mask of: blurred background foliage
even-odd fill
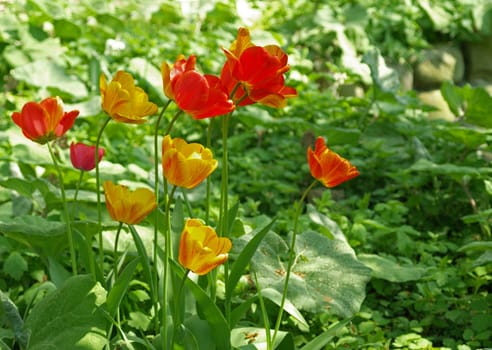
[[[492,347],[492,299],[490,291],[492,252],[490,245],[492,180],[491,176],[492,96],[468,78],[470,60],[465,56],[464,76],[457,81],[447,81],[437,87],[452,118],[429,118],[436,109],[421,100],[414,84],[405,85],[405,77],[414,77],[414,69],[427,50],[439,44],[452,44],[460,49],[490,41],[492,33],[492,2],[487,0],[336,0],[324,1],[290,0],[261,1],[235,0],[194,1],[0,0],[0,160],[0,214],[4,219],[35,212],[50,215],[50,194],[54,174],[42,151],[33,152],[9,117],[28,100],[37,100],[53,94],[62,96],[69,108],[77,108],[82,112],[73,131],[61,144],[63,150],[74,140],[94,141],[102,117],[98,85],[100,72],[109,77],[119,69],[130,71],[158,106],[165,102],[159,69],[161,61],[173,62],[178,54],[196,54],[200,71],[218,75],[225,59],[221,47],[229,47],[239,26],[248,26],[255,44],[279,43],[289,55],[288,85],[295,86],[300,95],[281,111],[255,105],[235,112],[230,135],[230,189],[233,200],[241,204],[234,228],[238,236],[259,225],[265,217],[278,217],[276,231],[285,236],[291,228],[292,204],[311,180],[304,153],[318,135],[326,136],[328,145],[355,164],[362,176],[332,191],[317,187],[308,200],[312,211],[301,218],[302,229],[319,228],[320,224],[312,220],[313,212],[327,216],[334,224],[321,230],[328,236],[339,226],[361,260],[374,271],[362,310],[324,349],[429,349],[433,348],[468,349]],[[140,127],[113,124],[107,127],[102,145],[108,150],[104,163],[115,178],[152,183],[152,122]],[[22,308],[26,290],[44,275],[38,256],[15,241],[0,236],[1,288]],[[220,129],[217,120],[196,121],[183,116],[173,130],[173,135],[205,143],[207,127],[212,124],[212,144],[216,157],[220,158]],[[327,328],[337,318],[327,310],[309,314],[310,332],[302,331],[294,321],[289,324],[296,344],[300,346]],[[91,217],[93,181],[89,178],[83,185],[87,198],[78,210]],[[39,167],[46,168],[37,186],[21,191],[12,178],[24,179],[23,187],[39,174]],[[200,190],[183,194],[199,210],[204,193]],[[67,186],[74,187],[79,175],[67,166]],[[259,314],[250,314],[253,323]]]

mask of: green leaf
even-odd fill
[[[327,344],[337,335],[337,332],[344,328],[350,321],[350,318],[338,322],[332,325],[325,331],[312,340],[304,346],[303,346],[301,350],[319,350],[323,348]]]
[[[418,3],[428,16],[432,22],[436,30],[444,32],[449,31],[451,24],[454,19],[450,13],[446,12],[442,6],[436,4],[440,3],[433,3],[432,5],[426,0],[419,0]]]
[[[22,348],[26,348],[28,343],[29,335],[26,329],[24,329],[24,323],[21,317],[15,304],[0,290],[0,321],[8,326],[14,332],[15,338]]]
[[[3,264],[3,271],[9,275],[16,280],[18,280],[22,277],[23,273],[28,270],[28,265],[26,260],[18,252],[14,251],[9,254],[9,255],[5,260]]]
[[[108,313],[113,318],[120,305],[123,298],[127,291],[139,261],[138,258],[129,262],[118,277],[115,283],[111,289],[108,294],[107,301],[107,305]]]
[[[106,292],[100,284],[93,281],[91,277],[86,275],[72,277],[58,290],[52,293],[36,305],[29,314],[26,321],[26,328],[30,330],[29,350],[64,349],[82,350],[93,349],[102,349],[107,342],[105,334],[106,324],[106,319],[101,309],[106,300]]]
[[[457,250],[459,252],[480,250],[478,251],[487,250],[492,250],[492,241],[475,241],[477,242],[472,242],[465,245],[461,247]]]
[[[132,236],[135,243],[140,260],[142,264],[144,275],[148,282],[152,293],[155,289],[154,282],[152,276],[152,272],[150,264],[150,260],[144,245],[139,235],[135,229],[133,225],[128,225]]]
[[[370,277],[370,270],[357,260],[354,252],[345,240],[331,239],[317,232],[309,231],[297,236],[295,248],[296,259],[290,275],[287,298],[299,309],[318,313],[326,309],[338,315],[349,317],[358,311],[365,296],[365,286]],[[284,240],[275,233],[269,232],[250,262],[257,274],[260,285],[271,287],[282,293],[284,286],[288,257],[288,247]]]
[[[461,88],[455,86],[452,82],[446,81],[441,86],[441,93],[443,97],[447,103],[450,109],[455,116],[461,116],[464,111],[464,97],[461,92]]]
[[[231,331],[231,343],[234,348],[245,349],[267,349],[266,332],[264,328],[252,327],[243,327],[239,328],[236,328]],[[277,348],[288,334],[288,333],[280,330],[277,334],[273,348]],[[281,350],[288,350],[289,348],[282,347]],[[270,330],[271,337],[273,337],[273,330]]]
[[[242,236],[241,239],[242,240],[252,237],[249,241],[244,248],[241,249],[241,252],[233,264],[230,271],[229,277],[226,284],[226,291],[225,296],[226,300],[230,300],[232,296],[233,291],[244,272],[246,268],[249,264],[259,245],[274,223],[276,219],[272,219],[268,224],[263,227],[256,230],[250,234],[246,236]]]
[[[203,289],[187,277],[186,284],[194,296],[198,305],[203,313],[205,320],[209,323],[211,331],[210,334],[214,340],[218,350],[226,350],[230,349],[230,341],[229,337],[230,333],[228,324],[220,310],[214,302],[206,293]],[[173,260],[169,260],[172,269],[179,279],[182,279],[184,275],[184,269]]]
[[[385,92],[396,92],[399,88],[400,84],[398,74],[396,71],[388,67],[384,59],[376,48],[364,54],[362,62],[367,64],[369,66],[371,73],[371,77],[375,86],[376,86],[381,90]]]
[[[139,84],[142,88],[148,92],[150,96],[160,99],[156,101],[163,105],[167,98],[164,94],[162,87],[162,76],[160,70],[151,63],[146,59],[141,57],[135,57],[130,60],[129,65],[129,70],[133,72],[143,80],[143,84]]]
[[[16,79],[41,88],[54,88],[58,91],[63,93],[68,96],[76,98],[85,98],[89,95],[86,86],[78,79],[76,77],[67,75],[64,67],[49,60],[38,60],[36,61],[16,68],[11,71],[12,76]]]
[[[7,218],[0,218],[0,232],[11,238],[16,240],[28,246],[41,251],[46,255],[57,256],[66,246],[65,224],[58,222],[50,221],[38,216],[25,216],[19,216],[11,219]]]
[[[492,174],[492,168],[465,166],[461,166],[447,163],[443,164],[437,164],[430,161],[422,158],[417,161],[411,166],[403,171],[408,172],[416,171],[419,172],[427,172],[433,175],[446,175],[460,178],[466,175],[471,177],[478,178],[482,177],[485,175]]]
[[[403,266],[387,257],[371,254],[360,254],[358,257],[360,261],[372,270],[372,277],[383,279],[392,282],[404,282],[418,280],[422,278],[426,270],[427,269],[411,265],[407,266]]]
[[[73,23],[73,21],[70,21],[66,19],[58,19],[53,22],[56,35],[58,37],[62,39],[69,40],[74,40],[78,39],[81,35],[82,31],[81,31],[80,27]]]
[[[284,304],[284,310],[288,313],[299,322],[300,326],[303,331],[309,331],[309,326],[307,322],[303,316],[297,308],[287,299]],[[262,288],[261,291],[262,296],[270,300],[277,305],[280,306],[282,297],[282,294],[278,291],[274,289],[270,288]]]

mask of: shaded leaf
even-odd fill
[[[365,286],[370,277],[370,270],[358,261],[351,247],[344,241],[336,239],[331,240],[317,232],[309,231],[298,235],[295,248],[296,258],[290,277],[287,297],[297,308],[311,312],[320,312],[327,309],[340,316],[351,316],[358,311],[365,296]],[[288,258],[288,247],[284,240],[275,233],[269,232],[252,260],[252,265],[257,274],[260,285],[268,286],[282,292],[284,285],[285,274]]]
[[[372,277],[383,279],[392,282],[404,282],[417,280],[421,279],[426,271],[426,269],[412,265],[406,266],[402,266],[397,262],[382,256],[371,254],[360,254],[358,257],[360,261],[372,270]]]
[[[93,281],[91,277],[86,275],[72,277],[58,290],[52,293],[36,305],[29,314],[26,321],[26,327],[31,333],[29,344],[29,350],[52,349],[71,349],[75,350],[102,349],[106,343],[105,331],[106,327],[106,320],[101,308],[106,299],[106,292],[100,284]]]

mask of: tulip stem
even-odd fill
[[[254,279],[255,284],[257,288],[257,292],[260,305],[261,312],[265,329],[265,333],[266,339],[267,350],[271,350],[273,349],[273,345],[271,341],[270,325],[267,311],[265,307],[264,300],[262,295],[260,286],[258,281],[256,272],[252,271]]]
[[[166,104],[163,107],[158,117],[155,125],[154,134],[154,191],[156,198],[156,203],[158,208],[159,202],[159,155],[158,134],[160,123],[165,111],[172,101],[173,100],[168,100]],[[154,217],[153,257],[153,262],[154,266],[153,271],[153,276],[154,286],[158,285],[157,257],[158,255],[158,238],[159,216],[159,210],[156,210]],[[158,311],[158,288],[154,288],[154,291],[152,291],[152,303],[154,308],[155,318],[155,330],[157,331],[159,326]]]
[[[97,136],[95,147],[96,181],[97,208],[98,216],[98,229],[97,229],[99,245],[99,254],[101,273],[104,274],[104,253],[103,246],[102,223],[101,198],[100,191],[100,185],[99,162],[99,146],[102,134],[105,128],[108,124],[112,117],[108,117],[101,128]]]
[[[190,270],[186,269],[185,273],[182,278],[180,282],[179,288],[177,289],[176,298],[174,302],[174,311],[173,330],[173,334],[172,343],[170,349],[174,349],[175,340],[179,338],[178,335],[178,330],[182,323],[182,313],[184,313],[184,309],[185,305],[184,295],[182,295],[184,285],[188,277]]]
[[[206,207],[205,218],[205,222],[209,222],[210,211],[211,193],[211,178],[209,175],[206,180]],[[213,119],[209,119],[209,124],[208,122],[206,141],[207,148],[211,149],[211,143],[212,125]]]
[[[281,302],[279,306],[279,310],[277,318],[275,325],[274,332],[272,339],[272,344],[274,343],[279,329],[282,318],[284,308],[287,294],[290,275],[295,258],[295,246],[297,234],[298,227],[298,223],[304,201],[312,188],[317,184],[318,180],[314,180],[307,188],[302,195],[300,199],[296,204],[296,210],[294,218],[294,224],[291,241],[289,249],[289,258],[286,272],[285,273],[285,278]]]
[[[113,252],[113,269],[114,281],[113,286],[116,281],[117,279],[117,262],[118,244],[121,231],[123,224],[124,223],[120,222],[117,230],[115,240]]]
[[[89,267],[91,274],[95,280],[97,279],[96,275],[94,258],[91,244],[88,241],[87,247],[87,251],[89,259]],[[85,172],[84,170],[81,170],[78,182],[77,181],[76,189],[74,195],[73,201],[75,206],[78,197],[79,191]],[[72,208],[72,215],[74,222],[75,220],[75,211],[73,206]]]
[[[64,182],[63,175],[57,160],[50,143],[47,143],[48,149],[59,178],[60,188],[63,206],[64,215],[67,229],[66,229],[71,259],[72,273],[73,275],[77,275],[77,266],[75,253],[75,249],[73,239],[72,229],[70,217],[67,204],[66,196],[64,186]]]
[[[166,135],[170,134],[170,132],[175,122],[183,112],[182,110],[178,110],[173,117],[170,122],[168,126],[164,135]]]

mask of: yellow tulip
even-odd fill
[[[123,71],[118,71],[110,83],[108,85],[103,73],[100,77],[100,91],[102,99],[102,109],[112,118],[116,121],[133,124],[141,124],[145,122],[145,117],[156,113],[158,108],[156,104],[149,102],[148,97],[144,90],[135,86],[134,80],[131,74]]]
[[[180,187],[191,188],[195,187],[211,174],[217,168],[218,162],[213,157],[211,150],[197,143],[188,143],[184,140],[179,138],[172,139],[168,134],[163,138],[162,149],[162,163],[164,175],[169,183]]]
[[[151,212],[156,208],[156,201],[154,193],[150,190],[145,188],[141,188],[131,191],[125,186],[120,185],[116,185],[110,181],[106,181],[103,185],[106,199],[106,205],[110,215],[113,220],[129,224],[138,224]]]
[[[231,241],[227,238],[219,238],[213,228],[205,225],[199,219],[187,219],[185,226],[181,236],[178,261],[186,268],[199,275],[204,275],[216,267],[222,264],[227,260],[229,252],[232,246]]]

